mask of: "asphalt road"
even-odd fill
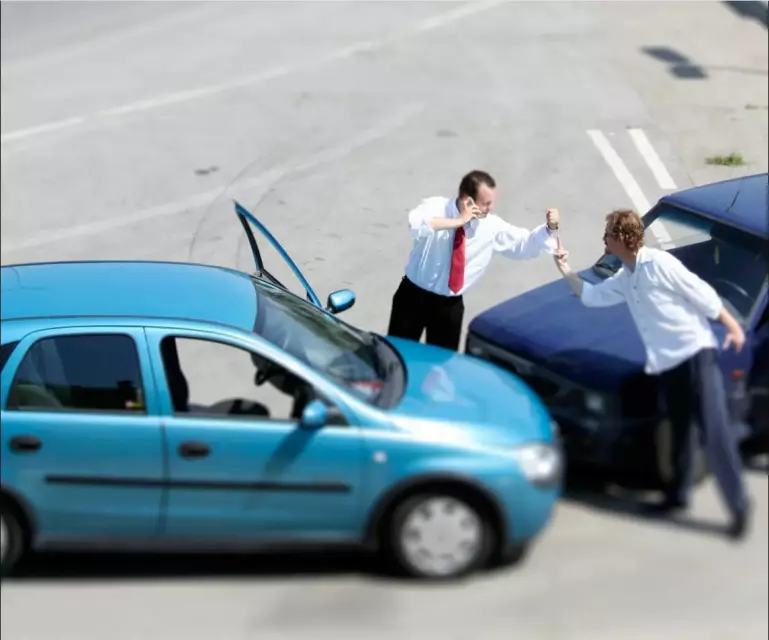
[[[525,227],[539,223],[549,205],[562,209],[563,235],[576,267],[588,264],[599,252],[604,213],[619,205],[642,208],[673,188],[767,168],[767,31],[765,22],[726,3],[541,3],[495,2],[284,3],[5,3],[2,11],[2,262],[124,257],[177,260],[198,257],[248,266],[234,216],[212,200],[245,169],[238,193],[286,244],[321,296],[346,285],[359,293],[348,320],[383,331],[391,296],[407,257],[404,213],[425,195],[452,193],[461,174],[473,166],[489,169],[500,181],[499,214]],[[39,558],[24,578],[3,584],[1,630],[3,640],[154,640],[312,638],[529,639],[754,639],[767,638],[767,469],[746,472],[757,510],[752,536],[740,546],[726,541],[719,531],[726,514],[710,481],[698,492],[692,512],[673,525],[643,520],[622,496],[567,498],[533,556],[522,566],[438,589],[378,578],[358,557],[120,558],[89,556]],[[468,299],[468,318],[501,299],[556,278],[552,262],[544,258],[521,265],[500,260]],[[748,165],[729,168],[708,166],[705,157],[741,152]]]

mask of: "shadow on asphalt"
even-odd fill
[[[727,7],[744,19],[748,19],[753,20],[765,28],[769,30],[769,9],[766,3],[756,0],[738,0],[740,1],[725,0],[724,3]]]
[[[211,579],[300,578],[354,575],[385,579],[394,577],[378,566],[374,558],[367,554],[341,551],[309,552],[290,553],[212,554],[164,554],[48,553],[31,555],[15,570],[14,581],[39,580],[47,581],[114,580],[192,580]]]
[[[756,457],[748,459],[745,463],[745,470],[750,473],[757,474],[769,474],[769,456],[764,456],[762,457]]]
[[[708,74],[705,68],[697,64],[691,60],[685,55],[672,48],[663,46],[648,46],[642,48],[642,52],[655,59],[666,64],[670,73],[674,76],[681,79],[708,79]]]
[[[562,501],[583,505],[595,510],[662,526],[702,534],[721,536],[727,539],[728,516],[724,513],[723,517],[716,519],[704,519],[692,516],[685,512],[669,516],[661,516],[648,513],[645,508],[650,502],[646,500],[644,494],[611,485],[604,485],[593,476],[587,475],[569,477]],[[769,456],[755,456],[744,461],[744,470],[746,474],[759,474],[766,475],[769,471]],[[653,499],[658,501],[662,495],[657,493]]]
[[[379,580],[404,580],[392,568],[384,565],[375,554],[353,551],[329,551],[235,554],[161,554],[51,553],[31,555],[19,566],[12,581],[117,581],[235,579],[287,579],[353,575]],[[726,518],[710,521],[691,517],[685,514],[667,518],[649,516],[643,511],[644,501],[641,494],[612,487],[605,489],[597,483],[594,476],[584,474],[568,478],[562,501],[581,504],[601,512],[703,534],[725,536]],[[769,458],[764,456],[746,461],[746,472],[766,474],[769,470]],[[516,563],[501,564],[496,570],[516,569],[525,562],[524,558]]]
[[[677,78],[684,80],[704,80],[709,78],[709,71],[737,73],[749,75],[769,75],[766,69],[723,66],[704,66],[696,63],[683,54],[672,48],[663,46],[648,46],[641,49],[643,53],[667,65],[669,72]]]
[[[651,515],[643,510],[648,503],[635,492],[622,490],[613,486],[605,490],[600,490],[593,488],[583,488],[574,486],[568,488],[564,495],[563,502],[570,502],[587,506],[598,511],[626,518],[633,518],[637,520],[662,526],[701,534],[726,536],[727,517],[719,520],[706,520],[690,516],[685,513],[664,517]]]

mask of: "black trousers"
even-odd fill
[[[746,507],[746,496],[742,478],[742,463],[735,431],[732,427],[722,373],[718,361],[718,352],[714,349],[704,349],[673,369],[662,373],[660,379],[673,434],[673,456],[674,476],[668,491],[667,499],[683,504],[687,504],[692,480],[694,454],[698,441],[704,444],[708,464],[717,481],[723,500],[732,512],[738,512]]]
[[[462,296],[443,296],[422,289],[404,276],[393,297],[388,332],[390,336],[420,341],[423,331],[426,331],[426,343],[457,351],[459,347],[464,313],[464,305]]]

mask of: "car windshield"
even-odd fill
[[[690,270],[711,285],[721,297],[731,313],[745,324],[758,303],[767,277],[769,243],[761,238],[733,227],[666,204],[660,204],[644,217],[646,245],[668,251],[674,255]],[[621,266],[619,259],[612,255],[605,255],[594,264],[593,271],[604,277],[609,277],[618,271]]]
[[[296,357],[349,390],[362,399],[382,408],[388,408],[397,403],[404,390],[405,372],[400,356],[386,341],[376,335],[356,328],[285,290],[257,278],[253,278],[258,300],[257,316],[254,331],[263,338]]]

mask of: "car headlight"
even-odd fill
[[[585,406],[590,412],[601,414],[606,412],[606,403],[605,399],[602,395],[595,393],[590,392],[586,393],[584,398],[585,402]]]
[[[559,480],[561,472],[561,454],[558,448],[548,444],[536,443],[513,448],[510,452],[520,467],[525,477],[531,482],[538,485],[551,485]]]

